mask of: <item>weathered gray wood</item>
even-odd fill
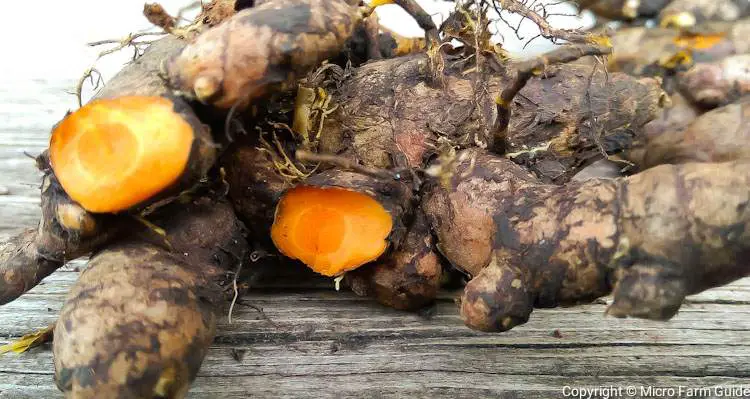
[[[247,375],[227,377],[198,377],[188,397],[192,399],[236,398],[338,398],[347,397],[370,398],[433,398],[438,397],[474,399],[479,398],[537,399],[562,397],[563,386],[619,386],[624,388],[629,386],[692,387],[708,387],[717,385],[736,386],[746,383],[746,379],[713,376],[696,378],[655,376],[633,377],[584,377],[573,380],[568,377],[551,376],[541,379],[535,376],[499,374],[465,373],[455,370],[447,372],[411,372],[385,373],[375,370],[366,374],[330,375],[287,375],[279,374]],[[9,384],[0,383],[0,398],[58,398],[62,396],[51,387],[45,384],[45,380],[51,376],[29,374],[9,376]],[[640,393],[627,398],[653,398],[661,396],[647,396]],[[30,386],[22,391],[18,386]]]
[[[368,344],[344,344],[341,340],[303,341],[290,345],[214,345],[199,374],[206,377],[257,376],[269,374],[294,375],[339,375],[366,374],[374,370],[384,373],[429,371],[440,372],[456,371],[480,374],[512,374],[579,377],[606,376],[645,376],[660,374],[688,377],[699,377],[709,375],[740,377],[750,377],[750,371],[743,364],[750,352],[750,345],[736,346],[731,353],[712,345],[672,345],[667,353],[656,345],[624,346],[614,352],[607,346],[566,348],[553,346],[524,348],[499,346],[490,351],[486,345],[441,339],[428,339],[419,342],[409,339],[392,340],[379,341]],[[53,374],[48,366],[52,364],[51,351],[36,349],[33,353],[17,356],[12,366],[0,365],[0,373]],[[246,351],[240,361],[232,357],[232,351]],[[675,371],[676,361],[682,366]]]
[[[386,309],[346,292],[313,290],[279,295],[258,290],[243,299],[263,308],[270,321],[262,318],[256,310],[243,306],[236,307],[233,324],[222,323],[214,346],[205,362],[191,397],[239,397],[248,390],[262,396],[305,396],[305,390],[319,388],[321,397],[344,395],[359,397],[413,395],[449,396],[462,395],[494,396],[509,389],[522,397],[554,396],[566,384],[651,383],[657,381],[671,387],[687,381],[701,386],[713,384],[716,378],[697,378],[706,376],[750,378],[750,370],[745,366],[750,358],[749,326],[750,306],[709,304],[687,307],[670,323],[602,318],[604,305],[589,305],[577,308],[537,311],[531,323],[505,334],[483,334],[470,331],[461,325],[454,305],[444,300],[439,303],[435,315],[429,320],[413,314]],[[1,334],[15,336],[54,321],[66,288],[75,281],[77,272],[68,268],[49,277],[45,283],[17,301],[0,308]],[[51,388],[52,362],[50,351],[38,350],[22,355],[6,355],[0,363],[0,391],[17,394],[19,390],[44,378],[46,388],[34,387],[27,397],[53,397],[57,393]],[[743,291],[750,285],[746,278],[728,287]],[[239,361],[232,357],[232,351],[245,353]],[[330,381],[323,388],[318,380]]]
[[[384,308],[348,292],[334,292],[331,282],[319,279],[304,286],[279,282],[272,288],[255,288],[243,301],[263,308],[267,319],[251,307],[236,305],[231,325],[223,318],[213,346],[190,393],[190,398],[300,397],[466,398],[489,397],[530,398],[562,397],[562,386],[644,385],[704,387],[718,384],[745,385],[750,377],[750,278],[690,297],[676,318],[666,323],[605,318],[603,302],[574,308],[535,311],[530,323],[504,334],[482,334],[464,328],[457,314],[456,292],[443,292],[431,318]],[[0,90],[0,123],[0,186],[9,187],[9,195],[0,195],[0,240],[37,224],[39,171],[23,151],[36,155],[46,147],[50,128],[74,102],[61,88],[42,81],[34,95]],[[86,264],[80,260],[68,264],[18,300],[0,308],[0,344],[53,322],[68,290]],[[0,398],[61,398],[54,385],[51,352],[43,347],[21,355],[8,354],[0,357]]]
[[[258,294],[246,296],[243,301],[263,308],[265,314],[274,324],[261,319],[255,310],[245,306],[236,306],[232,324],[222,324],[217,340],[221,342],[283,343],[304,340],[322,340],[348,334],[359,340],[444,337],[449,338],[491,337],[496,345],[588,345],[619,344],[682,343],[688,338],[692,344],[739,345],[745,341],[736,339],[750,329],[750,305],[730,306],[711,304],[685,308],[673,321],[665,323],[642,320],[622,320],[603,317],[604,305],[588,305],[571,309],[539,310],[528,324],[505,334],[489,335],[473,332],[463,326],[452,303],[441,301],[430,320],[411,313],[396,311],[377,306],[365,299],[356,297],[347,292],[340,293],[313,291],[299,294]],[[64,293],[41,295],[31,292],[19,300],[0,308],[0,337],[16,337],[54,321],[63,299]],[[564,336],[558,339],[551,335],[557,330]]]

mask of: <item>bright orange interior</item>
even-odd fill
[[[677,46],[694,50],[704,50],[709,49],[717,45],[726,39],[726,35],[722,33],[718,33],[716,34],[678,36],[674,41]]]
[[[271,230],[272,239],[276,246],[284,255],[301,261],[318,273],[328,276],[337,276],[378,258],[387,248],[387,238],[392,228],[392,217],[378,202],[368,195],[340,188],[324,188],[303,186],[294,188],[285,193],[277,207],[275,220]]]
[[[123,211],[142,203],[176,182],[185,170],[191,153],[194,137],[192,127],[173,108],[172,101],[162,97],[128,96],[119,98],[94,100],[68,116],[53,130],[50,143],[50,157],[53,169],[62,186],[70,197],[88,211],[98,213],[113,213]]]

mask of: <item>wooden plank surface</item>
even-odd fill
[[[191,398],[292,397],[425,397],[466,398],[489,397],[528,398],[563,397],[563,386],[621,386],[704,387],[719,384],[748,386],[750,377],[750,278],[691,297],[676,318],[667,323],[604,318],[605,302],[573,308],[536,311],[528,324],[503,334],[481,334],[463,327],[454,302],[456,292],[444,292],[430,317],[383,308],[369,300],[313,283],[309,287],[256,289],[243,300],[263,309],[266,317],[251,307],[237,306],[231,324],[223,317],[217,338],[190,393]],[[5,187],[10,193],[0,196],[0,240],[37,223],[39,174],[25,152],[36,154],[46,147],[49,129],[73,103],[61,90],[69,84],[40,82],[38,99],[28,93],[0,89],[0,194]],[[54,321],[66,293],[85,263],[76,261],[60,270],[19,300],[0,308],[0,344]],[[0,360],[0,398],[61,398],[54,384],[51,352],[47,346],[21,355],[4,355]],[[648,397],[640,392],[632,397]]]

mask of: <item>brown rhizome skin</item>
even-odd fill
[[[428,40],[405,43],[391,35],[390,52],[372,48],[377,29],[355,1],[271,0],[267,2],[215,2],[204,10],[196,37],[185,40],[170,36],[157,42],[98,93],[101,99],[137,95],[160,96],[172,102],[176,113],[191,121],[199,144],[182,182],[117,215],[89,213],[69,198],[48,169],[42,190],[43,218],[37,230],[18,237],[0,250],[2,301],[12,301],[70,258],[92,254],[89,265],[68,297],[56,326],[54,347],[57,385],[70,397],[184,397],[213,338],[217,316],[226,302],[227,284],[235,282],[250,244],[262,247],[281,263],[302,257],[285,250],[273,236],[275,222],[282,224],[285,200],[304,190],[356,194],[359,204],[377,203],[392,228],[376,237],[383,250],[325,275],[341,277],[354,292],[396,309],[417,310],[434,302],[445,276],[456,272],[469,279],[459,309],[469,327],[486,331],[503,331],[525,322],[534,308],[573,305],[614,293],[609,315],[664,319],[674,316],[687,295],[746,276],[747,158],[730,144],[743,141],[744,103],[734,103],[701,115],[700,100],[682,93],[674,96],[670,115],[663,108],[668,102],[659,73],[636,70],[625,60],[620,70],[648,76],[636,77],[607,69],[602,62],[566,62],[579,56],[608,54],[605,38],[582,34],[583,42],[562,47],[567,57],[545,55],[528,64],[503,58],[503,52],[489,47],[439,50]],[[629,158],[641,172],[624,178],[575,180],[573,176],[598,161],[620,162]],[[669,35],[670,46],[707,47],[706,56],[738,51],[723,45],[736,31],[710,35]],[[689,79],[694,70],[670,69],[679,84],[728,88],[722,79]],[[346,57],[353,37],[362,34],[368,46],[354,66],[342,65],[336,57]],[[134,228],[134,220],[145,216],[154,228]],[[735,100],[726,89],[711,107]],[[654,3],[638,13],[656,15],[662,6]],[[719,130],[734,129],[730,139],[722,142]],[[483,70],[476,59],[499,64]],[[697,66],[716,66],[704,58]],[[299,99],[305,88],[312,100]]]

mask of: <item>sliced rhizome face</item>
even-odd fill
[[[386,209],[374,198],[366,194],[344,188],[332,187],[298,186],[286,192],[277,207],[275,220],[272,229],[272,239],[279,250],[288,257],[300,260],[316,272],[328,276],[337,276],[378,258],[386,249],[388,245],[387,239],[393,227],[392,217]]]
[[[70,114],[56,126],[52,133],[50,144],[50,156],[52,167],[61,184],[70,197],[88,211],[100,213],[124,211],[140,204],[155,196],[179,180],[188,166],[195,139],[193,126],[174,110],[172,101],[164,97],[148,96],[127,96],[117,98],[95,100]]]

